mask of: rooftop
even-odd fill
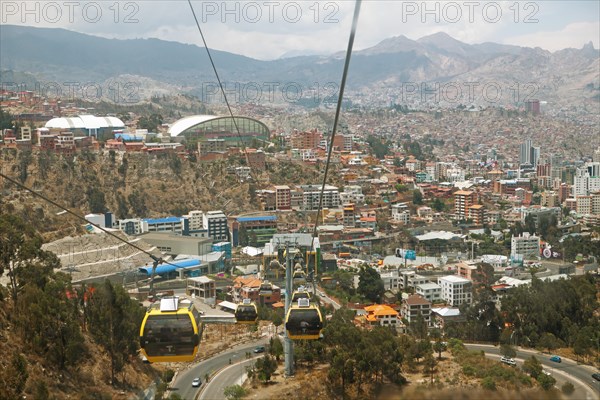
[[[455,275],[448,275],[450,276],[446,276],[438,278],[440,282],[441,281],[444,281],[452,283],[470,283],[471,281],[465,278]]]

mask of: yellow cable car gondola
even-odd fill
[[[309,299],[299,299],[297,305],[291,306],[287,313],[285,326],[288,337],[293,340],[304,339],[311,340],[315,340],[320,338],[323,322],[322,316],[318,307],[310,303]]]
[[[203,327],[200,323],[200,316],[190,300],[181,300],[177,297],[161,298],[160,303],[153,304],[147,311],[140,329],[140,345],[143,353],[149,362],[192,362],[198,350]]]
[[[257,308],[255,304],[251,303],[250,299],[244,299],[242,303],[238,304],[235,313],[236,322],[239,324],[255,324],[258,320],[258,312]]]
[[[293,273],[293,283],[295,286],[298,285],[302,285],[306,283],[306,278],[305,273],[301,270],[295,270]]]
[[[266,281],[265,281],[260,285],[259,290],[259,295],[262,296],[271,296],[273,292],[273,285],[270,283]]]
[[[293,304],[297,304],[298,300],[303,298],[305,299],[309,299],[309,301],[311,297],[309,292],[300,288],[301,290],[294,291],[292,295],[291,302]]]

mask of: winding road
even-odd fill
[[[169,388],[172,393],[176,393],[186,400],[195,400],[200,390],[210,389],[214,380],[214,374],[221,369],[229,365],[230,363],[235,364],[245,359],[248,352],[254,355],[253,350],[257,345],[264,345],[268,342],[268,338],[262,338],[241,345],[235,346],[223,353],[214,356],[195,365],[187,370],[179,372]],[[199,377],[203,383],[199,388],[192,387],[192,383],[193,379]],[[206,374],[210,375],[211,379],[207,385],[204,378]],[[210,398],[211,399],[223,399],[222,388],[220,395]],[[230,385],[235,384],[235,380],[233,383],[227,383],[223,388]],[[210,399],[203,395],[201,398]],[[237,376],[240,377],[239,370]]]
[[[569,381],[575,386],[575,392],[570,397],[571,399],[594,400],[600,398],[600,382],[593,379],[591,374],[596,372],[593,367],[579,364],[572,360],[563,358],[561,363],[549,361],[550,355],[531,350],[527,350],[518,348],[515,359],[519,365],[534,354],[543,366],[557,381],[557,385],[558,389],[564,382]],[[464,343],[466,347],[471,350],[483,350],[488,357],[500,360],[500,348],[492,345],[468,344]]]

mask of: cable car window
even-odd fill
[[[148,318],[145,325],[143,339],[145,343],[144,349],[148,356],[160,356],[193,354],[194,350],[198,343],[197,337],[194,333],[194,329],[189,315],[156,315]]]
[[[286,329],[293,332],[312,333],[318,334],[322,326],[319,316],[318,312],[315,310],[307,310],[293,309],[290,314],[288,322],[286,324]]]

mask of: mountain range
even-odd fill
[[[533,97],[555,104],[571,104],[591,100],[600,102],[600,53],[591,42],[579,49],[568,48],[553,53],[542,49],[492,43],[472,44],[463,43],[444,33],[437,33],[414,40],[401,36],[386,39],[374,46],[353,52],[347,85],[349,97],[377,98],[400,103],[420,100],[414,94],[409,98],[408,93],[416,87],[442,93],[441,100],[456,100],[456,87],[461,89],[463,103],[470,87],[475,88],[473,103],[491,100],[507,104],[520,102]],[[0,24],[0,79],[6,87],[16,76],[31,75],[40,82],[78,82],[82,84],[93,82],[106,86],[113,82],[135,82],[142,97],[173,92],[189,93],[199,95],[213,89],[217,82],[204,48],[156,39],[108,39],[56,28],[37,28]],[[277,60],[264,61],[218,50],[210,50],[221,78],[231,88],[245,87],[266,89],[274,82],[289,89],[304,88],[303,95],[308,95],[308,89],[317,85],[322,89],[328,84],[335,85],[339,82],[343,65],[344,52],[325,56],[305,55],[293,57],[294,51]]]

